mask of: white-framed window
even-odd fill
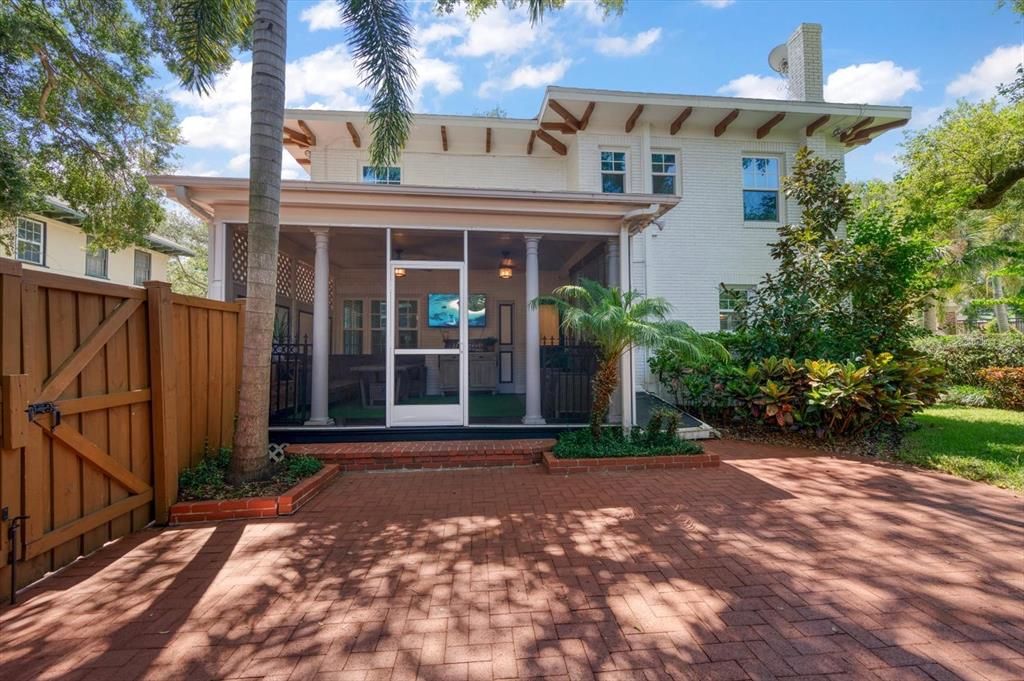
[[[601,192],[606,193],[625,193],[626,187],[627,152],[623,151],[604,150],[600,151],[601,174]]]
[[[397,300],[398,312],[398,325],[397,348],[418,348],[418,301],[413,299]],[[375,354],[379,353],[383,354],[386,350],[386,300],[372,300],[370,307],[370,317],[371,351]]]
[[[743,220],[753,222],[778,222],[780,218],[780,158],[771,156],[744,156],[742,160],[743,194]]]
[[[363,354],[363,343],[364,309],[362,300],[343,300],[343,341],[342,354],[349,355],[358,355]]]
[[[95,238],[87,235],[86,242],[85,275],[100,278],[108,278],[109,253],[107,249],[94,247]]]
[[[749,296],[753,289],[752,285],[723,285],[719,290],[719,303],[720,331],[735,331],[739,322],[737,311],[738,304]]]
[[[376,184],[401,185],[401,168],[397,166],[390,166],[379,168],[369,165],[362,165],[362,182],[369,184]]]
[[[134,273],[133,280],[135,285],[140,286],[152,278],[151,264],[152,264],[151,254],[145,251],[139,250],[134,250]]]
[[[673,152],[659,152],[651,153],[652,193],[674,195],[678,193],[678,173],[677,154]]]
[[[46,227],[45,223],[27,218],[18,217],[15,239],[15,256],[17,260],[38,265],[45,265],[45,247]]]

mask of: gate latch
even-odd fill
[[[61,422],[61,413],[58,407],[52,402],[42,402],[38,403],[29,404],[26,410],[27,415],[30,422],[34,421],[35,417],[41,414],[53,414],[53,419],[52,428],[59,426]]]

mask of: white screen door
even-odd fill
[[[389,426],[438,426],[465,425],[468,390],[467,317],[467,276],[463,262],[391,260],[389,266],[387,301],[387,401]]]

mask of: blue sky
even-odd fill
[[[629,0],[624,15],[605,19],[589,0],[569,0],[565,10],[548,15],[541,26],[531,29],[525,14],[500,7],[473,21],[461,13],[449,16],[434,15],[432,3],[410,3],[416,25],[417,111],[436,113],[469,114],[500,106],[512,116],[536,116],[545,85],[682,93],[783,98],[784,89],[767,64],[767,53],[801,22],[822,23],[827,101],[910,105],[915,109],[910,128],[926,126],[959,97],[975,100],[995,95],[996,84],[1012,80],[1015,67],[1024,59],[1024,24],[1008,8],[998,9],[994,0],[912,2],[773,2],[749,0]],[[351,62],[333,0],[292,0],[289,4],[288,57],[288,106],[364,110],[370,101]],[[247,168],[250,55],[241,53],[230,72],[218,79],[215,94],[204,99],[182,92],[173,81],[165,83],[177,109],[187,143],[179,149],[182,174],[245,176]],[[847,167],[850,179],[889,178],[897,167],[893,158],[903,134],[898,130],[848,154]],[[284,176],[306,178],[304,171],[286,154]]]

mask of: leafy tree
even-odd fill
[[[167,212],[166,218],[160,227],[159,233],[192,251],[195,255],[190,257],[176,256],[168,262],[168,277],[175,292],[193,296],[206,297],[208,290],[208,232],[205,224],[190,214],[173,210]]]
[[[766,275],[759,286],[737,306],[741,344],[738,354],[757,360],[768,356],[841,360],[853,358],[866,352],[899,352],[905,349],[912,333],[910,322],[911,314],[920,307],[932,284],[928,276],[933,250],[931,242],[921,236],[915,224],[894,213],[882,185],[861,187],[861,204],[854,200],[853,188],[840,181],[841,163],[819,158],[806,148],[798,151],[792,175],[783,179],[787,197],[796,199],[802,208],[802,223],[779,228],[780,240],[772,244],[771,255],[778,263],[777,271]]]
[[[962,101],[942,115],[936,125],[908,136],[900,159],[904,167],[897,179],[904,214],[913,217],[942,244],[946,267],[941,273],[940,288],[948,289],[962,283],[970,283],[981,276],[989,279],[994,290],[991,298],[1000,331],[1008,330],[1008,324],[1003,277],[1014,272],[1008,269],[1020,256],[1022,237],[1019,216],[1024,204],[1024,122],[1024,101],[1011,102],[1003,107],[994,99],[976,104]]]
[[[86,215],[81,229],[96,237],[98,245],[115,248],[138,242],[159,224],[162,214],[157,192],[146,182],[146,174],[167,171],[174,159],[173,148],[180,141],[169,101],[148,84],[153,74],[152,45],[163,41],[157,31],[126,3],[114,0],[86,3],[51,0],[20,0],[0,4],[0,145],[0,226],[9,228],[15,215],[41,210],[45,196],[56,196]],[[134,9],[158,4],[152,0]]]
[[[550,296],[541,296],[530,302],[533,307],[543,304],[554,304],[561,313],[562,327],[565,331],[593,343],[599,351],[599,367],[592,381],[593,391],[590,426],[594,440],[600,440],[602,426],[608,414],[611,399],[619,380],[619,359],[635,346],[653,348],[668,347],[678,356],[695,363],[711,358],[726,359],[728,355],[724,348],[715,341],[699,334],[686,324],[667,319],[672,307],[662,297],[644,298],[635,292],[606,287],[595,281],[584,279],[577,284],[558,287]]]

